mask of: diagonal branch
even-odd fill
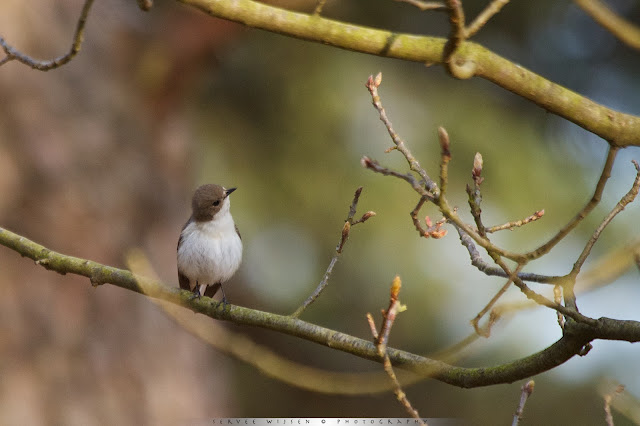
[[[363,187],[359,187],[355,192],[353,200],[350,206],[349,212],[341,233],[341,238],[336,248],[336,252],[329,265],[320,283],[314,291],[291,316],[297,319],[307,307],[316,300],[327,286],[334,267],[342,253],[345,244],[349,237],[351,227],[355,225],[363,222],[376,215],[375,212],[371,211],[366,212],[360,219],[354,220],[357,206]]]
[[[594,232],[573,267],[569,275],[573,278],[573,282],[580,271],[582,266],[591,252],[591,250],[608,224],[612,221],[615,216],[623,210],[627,205],[635,200],[640,190],[640,164],[633,159],[633,163],[637,171],[635,179],[631,189],[625,194]]]
[[[629,46],[635,49],[640,49],[640,28],[628,21],[618,15],[607,6],[599,0],[573,0],[579,6],[604,28],[620,40]]]
[[[363,53],[423,63],[442,64],[443,50],[447,40],[442,38],[399,33],[342,22],[315,15],[290,11],[253,0],[177,0],[182,3],[197,8],[210,15],[268,31]],[[566,119],[601,137],[614,146],[640,146],[640,117],[622,113],[606,107],[544,78],[539,75],[496,54],[478,44],[466,41],[459,46],[452,59],[467,71],[466,77],[479,76],[538,105],[548,111]]]
[[[469,38],[476,34],[483,26],[509,2],[509,0],[492,0],[490,4],[482,11],[466,29],[467,38]]]
[[[382,104],[377,90],[382,81],[382,74],[378,73],[375,78],[371,75],[365,85],[371,94],[373,107],[378,111],[379,117],[385,126],[397,150],[403,154],[407,160],[412,171],[419,174],[422,179],[423,183],[426,188],[433,196],[432,198],[437,198],[440,192],[436,184],[427,174],[424,168],[422,168],[417,160],[411,153],[406,146],[403,140],[393,128],[391,121],[390,121]]]
[[[407,3],[415,7],[416,7],[422,11],[446,11],[447,7],[444,3],[435,1],[415,0],[397,0],[395,1]]]
[[[538,248],[527,254],[527,258],[531,260],[536,259],[546,254],[571,232],[600,202],[606,184],[611,175],[611,171],[619,148],[615,147],[610,147],[598,182],[592,197],[586,205],[576,215],[573,219],[569,222],[555,235],[547,242]]]

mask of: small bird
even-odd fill
[[[229,196],[236,188],[227,189],[219,185],[211,184],[205,184],[196,189],[192,199],[192,214],[182,229],[177,246],[177,259],[178,275],[180,288],[193,291],[195,297],[205,296],[212,297],[216,294],[218,289],[222,288],[222,301],[226,304],[226,298],[222,284],[231,278],[239,267],[242,259],[242,243],[240,235],[230,212],[230,203]]]

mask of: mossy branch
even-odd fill
[[[163,300],[215,319],[264,328],[301,338],[369,360],[381,362],[375,343],[297,319],[228,304],[224,305],[206,297],[192,300],[192,293],[175,287],[169,287],[155,280],[136,275],[131,272],[84,259],[58,253],[10,231],[0,228],[0,244],[5,246],[30,259],[49,270],[64,274],[71,273],[89,278],[93,285],[110,284],[139,293],[152,298]],[[574,323],[568,324],[561,339],[546,349],[521,359],[495,367],[479,368],[465,368],[452,366],[445,363],[393,348],[387,348],[387,353],[393,365],[456,386],[468,388],[508,383],[530,377],[558,366],[580,352],[582,348],[594,339],[622,340],[632,342],[640,341],[640,322],[601,318],[592,326]]]
[[[443,64],[443,52],[448,39],[443,38],[399,33],[342,22],[309,13],[294,12],[252,0],[177,0],[182,3],[199,9],[210,15],[256,28],[363,53],[429,64]],[[568,120],[605,139],[613,147],[640,146],[640,117],[622,113],[606,107],[548,80],[533,72],[498,55],[476,43],[466,41],[461,43],[449,59],[449,69],[455,77],[464,79],[476,76],[483,78],[536,104],[544,109]]]

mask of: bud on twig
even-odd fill
[[[369,211],[365,213],[358,222],[364,222],[370,218],[377,215],[376,214],[374,211]]]
[[[441,149],[442,155],[443,157],[447,157],[447,159],[451,159],[450,146],[450,142],[448,134],[445,128],[441,127],[438,127],[438,132]]]
[[[483,160],[482,156],[479,152],[477,153],[476,153],[474,157],[473,164],[472,176],[477,186],[479,186],[482,182],[485,179],[481,177],[481,176],[483,165]]]
[[[380,71],[376,76],[374,82],[375,86],[378,87],[379,87],[382,81],[382,74]]]
[[[392,282],[390,294],[392,300],[397,300],[401,287],[402,283],[400,278],[397,274]]]

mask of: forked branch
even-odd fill
[[[77,24],[72,44],[69,51],[66,54],[52,60],[46,60],[42,61],[34,59],[11,46],[0,36],[0,44],[6,55],[0,62],[0,66],[12,60],[16,60],[34,69],[42,71],[48,71],[59,67],[71,61],[79,52],[82,45],[85,27],[89,12],[94,0],[86,0],[83,7],[79,18]]]

